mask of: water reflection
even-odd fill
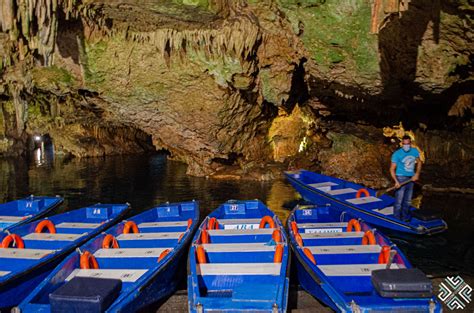
[[[7,201],[31,194],[46,195],[60,195],[66,198],[64,208],[76,208],[98,202],[130,202],[135,212],[143,210],[156,204],[168,201],[175,202],[195,199],[200,201],[203,216],[223,202],[229,199],[260,199],[267,202],[271,209],[275,210],[282,218],[286,218],[287,212],[281,206],[293,197],[295,191],[288,185],[281,181],[274,182],[232,181],[209,180],[204,178],[191,177],[186,175],[186,166],[180,163],[166,160],[166,156],[162,155],[142,156],[119,156],[115,157],[79,159],[55,158],[51,155],[40,163],[35,158],[29,163],[25,160],[6,160],[0,161],[0,170],[2,177],[0,184],[0,200]]]

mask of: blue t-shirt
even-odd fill
[[[416,158],[419,158],[420,156],[418,149],[412,147],[407,153],[401,148],[395,151],[392,156],[391,161],[392,163],[396,163],[396,176],[406,176],[411,177],[415,175],[415,170]]]

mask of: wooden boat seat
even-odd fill
[[[393,215],[394,213],[394,207],[392,206],[388,206],[390,207],[386,207],[382,209],[375,209],[372,211],[385,215]]]
[[[155,233],[139,233],[137,234],[133,233],[125,234],[121,234],[116,237],[117,240],[146,240],[173,239],[178,239],[182,233],[183,232],[157,232]]]
[[[317,267],[327,276],[370,276],[373,270],[384,269],[386,268],[386,264],[345,264],[343,265],[318,265]],[[392,264],[391,269],[405,268],[403,266],[396,264]]]
[[[166,222],[149,222],[141,223],[137,225],[139,229],[142,228],[162,227],[187,227],[187,221],[168,221]]]
[[[320,182],[322,183],[317,183],[309,184],[307,185],[311,187],[325,192],[330,191],[332,186],[336,186],[339,184],[332,182]]]
[[[227,275],[225,276],[233,275],[280,275],[281,269],[281,263],[208,263],[204,264],[197,264],[197,274],[202,276],[209,275]]]
[[[224,229],[212,230],[208,230],[209,235],[214,236],[225,236],[246,235],[271,235],[275,229],[273,228],[258,228],[256,229]]]
[[[9,222],[13,223],[21,221],[24,219],[31,217],[31,215],[27,215],[29,216],[0,216],[0,223],[3,222]]]
[[[130,258],[151,257],[159,257],[161,253],[167,249],[173,249],[171,248],[119,248],[115,249],[100,249],[95,252],[94,255],[97,258]]]
[[[64,222],[57,225],[56,224],[56,228],[79,228],[94,229],[100,226],[102,224],[98,223],[85,223],[73,222],[75,223],[68,222]]]
[[[376,197],[370,196],[368,197],[364,197],[348,199],[345,201],[352,203],[352,204],[361,205],[376,202],[381,201],[383,200]]]
[[[336,238],[362,238],[364,234],[364,232],[331,232],[327,233],[300,233],[302,239],[317,239]]]
[[[351,254],[372,253],[378,253],[382,250],[380,245],[341,245],[339,246],[309,246],[305,247],[310,250],[312,254]]]
[[[352,188],[344,188],[342,189],[338,189],[326,191],[327,194],[332,195],[341,195],[351,193],[355,193],[358,191]]]
[[[75,269],[65,280],[68,281],[75,277],[89,277],[100,278],[119,279],[123,282],[135,282],[143,275],[147,272],[147,270],[139,269]]]
[[[256,252],[275,251],[276,247],[275,245],[268,245],[264,243],[247,243],[243,244],[241,243],[231,244],[233,243],[226,244],[219,243],[215,244],[204,244],[202,245],[206,252]]]
[[[56,233],[31,233],[22,237],[23,240],[32,240],[51,241],[73,241],[85,235],[87,233],[80,234],[76,234]]]
[[[226,225],[251,224],[255,224],[259,225],[261,220],[261,218],[251,218],[247,219],[218,219],[218,223],[221,225]]]
[[[56,250],[44,249],[0,249],[0,258],[11,259],[21,259],[38,260],[48,255],[49,254],[56,252]]]
[[[302,229],[311,228],[323,228],[340,227],[344,228],[347,227],[348,223],[347,222],[335,223],[337,222],[332,222],[330,223],[299,223],[297,224],[298,228],[304,228]]]

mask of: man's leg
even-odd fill
[[[411,182],[404,186],[403,187],[405,188],[401,208],[401,216],[403,220],[407,220],[408,222],[411,218],[411,215],[409,209],[411,205],[411,201],[413,193],[413,188],[414,184],[415,183]]]
[[[394,217],[398,219],[402,219],[403,217],[401,209],[404,196],[404,187],[406,186],[402,186],[402,187],[396,190],[395,193],[394,213]]]

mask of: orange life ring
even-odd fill
[[[303,241],[301,235],[298,233],[295,234],[295,239],[298,245],[302,247],[303,247]]]
[[[11,243],[13,243],[16,248],[19,249],[24,249],[24,242],[20,236],[15,234],[8,234],[2,241],[2,248],[9,248]]]
[[[358,190],[356,194],[356,198],[360,198],[362,193],[364,193],[365,197],[369,197],[370,195],[367,189],[363,188],[362,188]]]
[[[360,232],[361,230],[361,226],[357,219],[351,219],[348,223],[346,231],[348,232],[357,231],[355,232]]]
[[[292,221],[291,224],[291,228],[294,234],[296,235],[298,233],[298,229],[297,224],[295,221]]]
[[[162,252],[159,256],[158,261],[159,262],[170,253],[171,250],[169,249],[167,249],[163,251]]]
[[[265,227],[268,223],[269,227],[270,228],[275,228],[275,223],[273,219],[269,216],[268,215],[263,217],[262,218],[260,222],[259,227],[260,228],[265,228]]]
[[[219,227],[219,225],[217,219],[215,217],[211,217],[213,218],[209,219],[208,224],[208,229],[211,230],[218,229]]]
[[[132,232],[133,233],[139,233],[139,231],[138,227],[135,222],[131,221],[127,221],[124,226],[123,233],[126,234],[130,233],[131,230]]]
[[[391,250],[389,246],[383,246],[379,255],[378,262],[380,264],[386,264],[389,262],[390,258],[390,252]]]
[[[204,248],[201,246],[197,246],[196,249],[197,258],[197,262],[200,264],[204,264],[207,263],[206,254]]]
[[[99,267],[96,259],[89,251],[85,251],[80,257],[80,268],[83,269],[98,269]]]
[[[282,241],[282,238],[280,230],[276,229],[275,229],[272,234],[272,238],[276,243],[277,241],[277,243]]]
[[[376,243],[375,237],[371,230],[369,230],[365,232],[363,237],[362,240],[362,245],[375,245]]]
[[[312,253],[311,252],[308,248],[304,248],[303,251],[306,256],[307,257],[308,257],[313,264],[316,265],[316,261]]]
[[[118,241],[116,239],[113,235],[109,234],[108,234],[103,238],[102,248],[107,249],[111,248],[118,249],[119,247]]]
[[[202,244],[206,244],[210,242],[209,234],[208,234],[207,230],[202,230],[201,235],[201,242]]]
[[[190,217],[187,221],[187,229],[185,230],[189,230],[192,225],[193,221]]]
[[[56,229],[53,223],[49,220],[44,220],[40,222],[39,222],[36,227],[35,229],[35,233],[42,233],[46,227],[48,229],[49,233],[56,233]]]
[[[184,233],[180,234],[180,235],[178,239],[178,242],[179,244],[184,236]]]
[[[283,245],[279,244],[276,247],[275,253],[274,256],[274,263],[280,263],[282,262],[283,252]]]

